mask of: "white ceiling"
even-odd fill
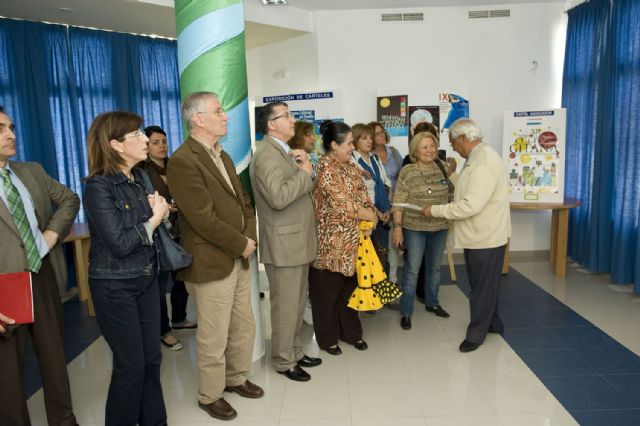
[[[0,16],[89,27],[129,33],[155,35],[172,38],[176,38],[174,8],[145,2],[167,3],[167,0],[106,0],[0,0]],[[397,9],[419,7],[452,6],[475,6],[541,2],[561,2],[565,0],[289,0],[290,6],[270,6],[274,8],[294,7],[308,11],[388,8]],[[247,21],[245,28],[245,40],[247,49],[253,48],[300,35],[305,32]],[[245,3],[252,2],[261,3],[261,0],[244,0]],[[67,8],[71,11],[64,11],[59,8]]]
[[[469,7],[492,5],[532,3],[559,3],[565,0],[288,0],[289,5],[310,11],[329,10],[375,9],[431,7],[460,6],[471,6]]]

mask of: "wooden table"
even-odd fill
[[[82,223],[74,223],[71,228],[69,235],[62,241],[66,242],[73,242],[75,271],[78,290],[78,294],[80,301],[88,301],[89,316],[95,316],[95,312],[91,294],[88,283],[88,258],[90,243],[90,238],[88,224]]]
[[[552,220],[550,232],[550,245],[549,260],[555,270],[555,277],[562,278],[566,276],[566,258],[568,234],[568,226],[569,210],[580,205],[580,200],[572,198],[566,197],[563,203],[533,203],[511,202],[510,206],[512,210],[552,210]],[[503,273],[507,273],[509,265],[509,251],[507,246],[503,268]]]

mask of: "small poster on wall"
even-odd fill
[[[257,98],[256,105],[256,115],[257,113],[257,108],[271,102],[286,102],[289,110],[297,121],[305,121],[314,124],[314,144],[313,153],[318,156],[322,155],[322,151],[319,128],[321,122],[327,119],[343,121],[342,117],[338,119],[332,117],[341,112],[341,106],[338,100],[339,94],[335,91],[327,91],[323,92],[298,93],[270,96],[264,96]],[[262,140],[263,136],[256,128],[255,137],[256,142]],[[255,119],[257,122],[257,115]]]
[[[566,109],[561,109],[537,111],[508,111],[504,113],[503,156],[506,160],[512,202],[555,202],[562,203],[564,199],[565,134],[566,122]]]
[[[441,134],[448,132],[449,127],[457,120],[461,118],[469,118],[469,101],[459,95],[451,93],[439,93],[439,110],[440,118],[443,123],[440,129]]]
[[[409,137],[413,132],[413,130],[418,123],[423,122],[427,122],[433,124],[439,131],[440,127],[440,119],[439,106],[435,105],[436,106],[409,106]]]
[[[408,113],[407,109],[408,95],[398,95],[396,96],[382,96],[377,98],[377,121],[383,124],[390,137],[408,136]]]

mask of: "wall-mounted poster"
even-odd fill
[[[564,198],[565,133],[566,121],[566,109],[561,109],[537,111],[508,111],[504,113],[503,156],[507,164],[507,169],[512,202],[563,202]]]
[[[408,136],[408,113],[407,109],[408,95],[398,95],[396,96],[381,96],[377,98],[377,121],[382,123],[390,136],[393,137]]]
[[[412,131],[418,123],[423,122],[428,122],[432,124],[439,130],[440,128],[440,119],[439,106],[409,106],[409,135],[411,135]]]
[[[326,91],[324,92],[301,93],[259,97],[256,101],[256,108],[272,102],[283,102],[287,103],[289,110],[297,121],[305,121],[314,124],[314,153],[318,156],[322,155],[322,150],[320,139],[319,127],[321,122],[327,119],[331,119],[335,121],[343,121],[343,118],[335,119],[336,114],[341,115],[341,105],[338,101],[338,97],[336,91]],[[262,140],[263,136],[256,128],[255,137],[256,142]]]
[[[460,118],[469,118],[469,101],[459,95],[450,93],[440,93],[438,97],[439,99],[440,119],[443,124],[440,129],[441,134],[445,133],[454,122]]]

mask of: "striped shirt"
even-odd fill
[[[448,188],[447,181],[440,169],[435,163],[428,164],[414,163],[406,166],[401,169],[393,199],[393,203],[405,203],[414,204],[421,207],[448,203]],[[435,231],[448,229],[448,220],[443,218],[425,217],[419,211],[403,208],[402,228],[416,231]],[[393,211],[400,209],[394,206]]]

